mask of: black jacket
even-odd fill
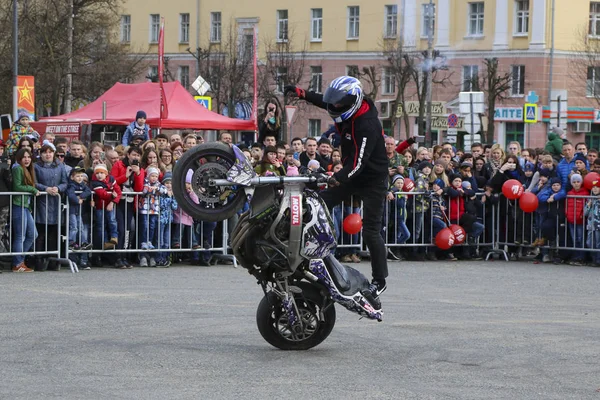
[[[333,175],[340,183],[349,182],[370,186],[374,184],[379,184],[389,176],[388,165],[388,159],[386,154],[383,130],[374,103],[369,99],[365,98],[361,106],[354,116],[348,120],[335,124],[337,130],[341,136],[341,148],[343,168]],[[312,92],[306,92],[305,99],[311,103],[326,110],[327,104],[323,102],[323,95]]]

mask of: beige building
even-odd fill
[[[549,124],[566,127],[574,141],[586,140],[590,146],[600,148],[600,111],[596,97],[600,97],[600,62],[573,63],[583,45],[594,46],[600,39],[600,2],[579,0],[555,1],[554,20],[551,0],[435,0],[434,4],[433,45],[447,69],[439,74],[448,77],[444,85],[433,85],[432,93],[434,104],[433,138],[440,142],[448,140],[463,144],[463,120],[459,114],[458,135],[448,130],[447,115],[458,112],[458,93],[472,89],[472,77],[484,75],[483,59],[497,57],[500,74],[512,73],[512,80],[505,99],[496,104],[496,141],[500,143],[516,140],[529,147],[543,146]],[[223,41],[231,27],[241,44],[249,40],[255,27],[259,37],[259,63],[264,65],[266,42],[290,42],[296,52],[306,51],[304,87],[323,90],[334,77],[374,66],[378,88],[376,99],[385,130],[397,138],[416,133],[418,108],[413,84],[405,90],[405,104],[397,104],[397,88],[390,66],[383,54],[384,47],[402,38],[406,52],[427,50],[430,12],[427,0],[373,1],[367,2],[333,0],[328,2],[256,1],[243,2],[204,0],[188,1],[126,0],[120,29],[122,41],[129,44],[132,52],[157,52],[160,17],[165,17],[165,50],[173,77],[188,87],[198,74],[198,66],[190,51]],[[294,136],[317,135],[326,130],[330,122],[328,115],[312,107],[295,115],[292,128]],[[523,107],[531,90],[537,94],[541,123],[523,124]],[[409,112],[411,124],[408,134],[400,123],[392,124],[401,109]],[[156,74],[156,59],[149,62],[149,74]],[[552,97],[548,93],[552,68]]]

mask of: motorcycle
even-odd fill
[[[282,350],[306,350],[318,345],[328,337],[336,322],[335,302],[367,319],[382,321],[383,313],[380,301],[370,293],[368,279],[358,270],[341,264],[333,255],[336,245],[334,225],[327,207],[316,191],[309,187],[326,181],[328,177],[325,173],[294,177],[258,176],[240,149],[223,143],[205,143],[187,151],[176,164],[173,174],[173,192],[181,208],[195,219],[205,221],[221,221],[232,217],[248,203],[248,210],[242,214],[230,237],[230,245],[237,260],[261,285],[264,295],[257,308],[256,319],[259,332],[268,343]]]

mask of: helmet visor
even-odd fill
[[[333,105],[337,107],[344,105],[352,105],[356,100],[356,96],[349,94],[345,91],[330,87],[328,87],[323,97],[323,102]]]

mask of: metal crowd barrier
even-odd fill
[[[203,257],[209,254],[211,259],[217,259],[229,261],[237,268],[237,261],[228,251],[229,225],[227,220],[217,223],[211,223],[193,220],[179,208],[172,211],[172,219],[185,220],[192,225],[172,222],[165,226],[166,235],[161,237],[159,229],[161,225],[160,219],[165,210],[160,208],[158,214],[141,213],[139,209],[142,192],[123,192],[120,202],[113,209],[118,234],[116,243],[112,243],[106,220],[108,212],[105,208],[96,212],[95,206],[86,202],[78,206],[77,214],[82,215],[85,211],[86,220],[83,224],[88,233],[90,249],[74,248],[67,249],[67,255],[74,258],[97,255],[114,258],[116,254],[123,255],[133,253],[138,253],[138,257],[154,258],[159,253],[169,253],[164,257],[170,257],[172,253],[178,253],[198,251],[197,257]],[[86,235],[79,228],[76,243],[82,245]],[[71,215],[72,207],[67,201],[65,207],[67,215]],[[68,232],[72,230],[73,218],[67,218]],[[214,236],[214,231],[221,231],[220,240]],[[152,242],[152,247],[148,248],[141,243]],[[139,228],[146,226],[145,232]],[[88,216],[86,208],[90,211]],[[153,229],[150,224],[155,224]]]
[[[52,195],[40,191],[38,196],[25,192],[1,192],[0,196],[8,197],[9,204],[0,208],[0,257],[6,258],[10,257],[11,266],[13,256],[24,256],[33,260],[38,264],[56,263],[58,265],[68,265],[72,272],[78,272],[77,266],[65,257],[61,257],[62,251],[61,247],[62,207],[61,196],[57,198],[56,220],[57,224],[52,225],[47,223],[50,211],[48,206],[41,211],[39,206],[40,198],[44,198],[47,204]],[[25,242],[27,225],[26,220],[26,213],[30,213],[33,221],[34,239],[30,248],[23,248],[20,252],[17,248],[25,246]],[[23,239],[21,246],[16,243],[17,230],[21,230]],[[31,207],[23,207],[13,204],[15,199],[20,199],[21,204],[29,203]],[[34,222],[39,218],[44,222],[41,232],[38,228],[41,224]],[[20,225],[16,226],[19,222],[14,220],[20,217]]]
[[[118,242],[112,249],[105,248],[105,243],[110,243],[111,238],[103,228],[99,236],[96,230],[105,225],[106,209],[96,215],[93,205],[86,203],[78,205],[78,213],[87,216],[84,225],[78,228],[75,242],[81,245],[85,241],[92,244],[91,248],[69,248],[69,238],[74,230],[73,221],[70,217],[72,209],[64,195],[58,199],[57,225],[45,224],[39,235],[43,240],[35,240],[31,248],[17,251],[14,241],[15,230],[13,214],[18,208],[11,206],[15,197],[31,198],[34,222],[39,209],[39,197],[23,192],[3,192],[0,196],[8,196],[10,206],[0,207],[0,257],[24,256],[43,257],[60,265],[68,265],[73,273],[78,271],[78,264],[91,256],[120,257],[131,254],[149,258],[163,252],[173,256],[178,253],[189,252],[194,257],[209,257],[229,261],[237,268],[236,260],[230,253],[228,243],[229,231],[236,223],[235,219],[214,224],[192,221],[191,226],[173,223],[167,225],[166,241],[159,234],[152,238],[153,248],[142,248],[142,219],[150,220],[148,216],[139,212],[138,207],[141,193],[125,193],[115,211],[117,222]],[[550,223],[546,220],[545,225],[553,234],[540,244],[539,240],[542,236],[541,218],[537,212],[525,213],[519,207],[519,200],[513,201],[500,197],[497,203],[491,204],[487,201],[480,205],[475,216],[477,222],[483,225],[483,234],[475,240],[467,240],[455,248],[477,248],[480,256],[488,258],[495,253],[500,254],[508,261],[508,254],[522,256],[527,251],[553,255],[558,259],[586,258],[585,254],[596,254],[600,262],[600,228],[588,230],[587,217],[577,231],[572,231],[565,219],[555,219]],[[401,192],[406,200],[406,225],[410,237],[399,242],[398,214],[405,210],[399,209],[396,200],[386,201],[382,233],[387,249],[410,248],[419,253],[435,251],[435,234],[442,226],[431,213],[431,192]],[[362,234],[351,235],[344,233],[342,225],[345,217],[351,213],[363,213],[360,201],[352,198],[331,211],[337,234],[339,254],[364,251]],[[599,197],[587,196],[568,196],[572,199],[582,199],[585,205],[590,201],[600,201]],[[457,203],[446,199],[445,215],[449,217]],[[47,207],[42,220],[47,221],[49,211]],[[181,220],[182,211],[174,209],[173,214],[178,213]],[[162,208],[156,216],[159,221],[163,212]],[[480,202],[484,193],[477,193]],[[445,218],[443,226],[448,226],[449,221]],[[178,247],[173,239],[180,238]],[[39,196],[51,196],[42,191]],[[151,231],[148,222],[146,232]]]

